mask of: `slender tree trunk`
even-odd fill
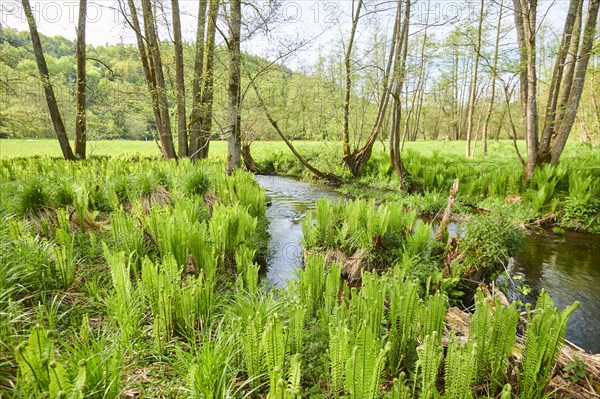
[[[165,159],[176,159],[177,157],[174,146],[173,141],[170,122],[169,110],[161,57],[158,38],[155,25],[155,20],[150,2],[150,0],[142,0],[142,7],[145,31],[152,62],[151,67],[154,66],[153,74],[155,79],[158,102],[158,107],[160,114],[161,129],[159,129],[160,141]]]
[[[555,142],[553,144],[551,162],[553,165],[557,163],[563,150],[575,120],[584,86],[588,63],[593,49],[599,10],[600,6],[600,0],[591,0],[589,6],[586,23],[583,34],[583,40],[575,71],[571,92],[565,107],[564,115],[557,130]]]
[[[69,160],[76,160],[75,156],[71,148],[65,128],[50,79],[48,70],[36,24],[30,6],[29,0],[22,0],[23,9],[25,13],[28,23],[33,48],[39,73],[41,78],[50,115],[53,125],[64,159]]]
[[[201,123],[200,127],[201,133],[201,142],[200,153],[202,158],[207,158],[212,130],[213,101],[214,85],[213,76],[214,52],[215,46],[216,26],[220,0],[211,0],[208,13],[208,21],[204,61],[204,66],[202,88],[202,96],[200,108],[201,112]]]
[[[344,157],[344,162],[349,168],[353,176],[359,175],[370,158],[373,147],[381,130],[387,115],[387,107],[389,102],[390,94],[389,79],[393,63],[398,34],[400,27],[401,8],[399,6],[396,11],[396,15],[386,67],[382,79],[382,84],[381,95],[379,101],[376,119],[370,134],[362,147],[354,151],[352,155],[348,157]]]
[[[503,9],[504,0],[500,0],[498,22],[496,33],[492,66],[491,81],[491,88],[490,99],[484,125],[482,141],[482,152],[484,156],[487,155],[487,143],[491,117],[495,103],[496,85],[496,81],[499,53],[499,45],[501,33],[501,29],[504,7]]]
[[[76,109],[75,142],[75,153],[78,158],[82,159],[86,159],[86,68],[86,61],[85,28],[86,22],[87,0],[80,0],[79,7],[79,13],[77,29],[76,57],[77,71],[76,94]]]
[[[226,172],[231,175],[235,169],[240,167],[241,163],[241,117],[240,113],[241,97],[241,52],[240,47],[241,25],[241,4],[240,0],[230,0],[228,49],[229,53],[228,113],[228,142]]]
[[[345,83],[343,113],[343,156],[346,157],[350,156],[349,131],[349,113],[351,94],[351,57],[354,40],[355,35],[360,16],[360,12],[362,7],[362,0],[359,0],[352,18],[352,24],[350,36],[345,53],[344,60]]]
[[[272,126],[280,137],[286,144],[290,150],[299,161],[304,166],[310,171],[318,177],[322,179],[328,180],[333,182],[337,182],[340,180],[337,177],[324,173],[319,170],[310,164],[296,149],[283,133],[279,126],[277,122],[270,113],[264,101],[257,88],[255,83],[251,79],[251,84],[255,93],[260,106],[263,110],[267,118]]]
[[[524,120],[525,134],[527,146],[527,164],[525,170],[524,178],[528,180],[533,174],[537,164],[538,136],[537,90],[536,57],[537,0],[513,0],[515,11],[515,20],[520,51],[521,61],[521,98],[524,109]]]
[[[180,13],[178,0],[171,0],[172,10],[172,16],[173,30],[175,67],[176,79],[177,101],[178,138],[178,156],[181,158],[188,156],[187,118],[186,111],[185,88],[184,63],[183,56],[183,48],[181,30]]]
[[[405,190],[407,173],[401,160],[400,153],[400,137],[401,125],[402,103],[402,89],[404,85],[405,75],[408,40],[408,32],[410,13],[410,0],[406,0],[404,4],[404,14],[399,40],[397,41],[395,63],[393,77],[393,87],[392,94],[393,98],[392,117],[392,122],[389,141],[390,149],[390,161],[400,180],[400,188]],[[398,0],[398,7],[401,7],[402,0]]]
[[[475,106],[477,98],[477,85],[479,64],[481,45],[482,27],[484,15],[484,0],[480,0],[480,5],[476,47],[475,48],[474,60],[472,73],[472,77],[470,85],[469,97],[467,113],[466,147],[466,156],[468,157],[472,155],[471,150],[471,142],[473,127],[473,119],[475,110]]]
[[[197,27],[195,56],[194,71],[192,87],[192,108],[189,121],[189,155],[192,160],[202,158],[202,149],[204,145],[201,134],[201,123],[200,106],[202,95],[203,65],[205,54],[205,33],[207,0],[199,0]]]
[[[160,136],[160,130],[162,127],[161,117],[158,105],[158,99],[155,81],[152,67],[151,66],[151,58],[147,50],[140,26],[136,7],[133,0],[128,0],[128,5],[130,12],[130,24],[134,31],[136,36],[136,40],[147,85],[151,100],[152,108],[155,117],[156,125]],[[126,15],[124,11],[122,15]],[[159,146],[161,150],[162,153],[162,147]]]
[[[564,28],[564,32],[556,59],[550,84],[549,92],[544,121],[544,125],[540,142],[540,153],[543,154],[549,152],[550,141],[553,134],[559,95],[567,55],[573,44],[579,42],[579,28],[574,31],[574,27],[578,18],[579,20],[577,25],[581,27],[581,9],[583,0],[576,1],[571,0]]]

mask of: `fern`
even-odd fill
[[[386,355],[390,348],[389,342],[383,349],[377,338],[366,323],[363,323],[355,340],[355,345],[350,356],[347,361],[346,366],[346,372],[345,385],[349,392],[351,398],[362,399],[374,399],[378,396],[381,380],[382,371],[385,364]]]
[[[299,272],[298,286],[298,296],[302,304],[306,307],[308,316],[311,317],[316,314],[323,301],[324,296],[325,280],[323,280],[325,259],[322,255],[309,254],[306,259],[305,268]]]
[[[349,350],[350,332],[347,326],[347,317],[341,308],[336,307],[332,316],[333,320],[329,325],[329,351],[328,349],[329,361],[330,387],[335,396],[342,390],[346,369],[346,362],[350,355]]]
[[[425,336],[431,335],[436,331],[440,340],[443,333],[444,320],[448,302],[447,297],[439,292],[437,292],[430,297],[421,308],[419,315],[420,323],[419,321],[420,328],[418,336],[422,343]]]
[[[341,283],[341,271],[343,267],[341,263],[336,262],[331,265],[328,270],[325,284],[324,299],[324,309],[327,316],[331,314],[337,305],[338,301],[338,297],[340,289]]]
[[[386,397],[388,399],[408,399],[412,398],[410,388],[406,384],[406,376],[404,372],[402,372],[399,377],[393,380],[393,386],[391,390]]]
[[[298,303],[294,303],[290,308],[291,317],[290,315],[288,333],[289,331],[289,341],[290,353],[301,353],[303,349],[303,343],[305,323],[306,307],[305,307]]]
[[[458,342],[458,338],[452,334],[449,340],[448,353],[445,360],[445,399],[469,399],[473,397],[472,392],[472,385],[475,380],[477,371],[476,344],[471,343],[462,345]]]
[[[139,302],[133,288],[130,277],[130,263],[126,262],[124,252],[113,253],[108,249],[107,245],[103,243],[104,256],[110,269],[111,278],[115,295],[110,296],[108,300],[109,313],[114,318],[119,329],[120,338],[123,345],[129,344],[135,337],[139,335],[139,329],[141,322],[141,314],[139,306]]]
[[[525,334],[525,352],[522,367],[522,371],[519,375],[520,397],[534,399],[542,397],[551,372],[564,340],[564,334],[568,320],[573,311],[580,305],[576,302],[561,312],[556,309],[547,291],[543,290],[540,294],[534,311],[530,311],[530,305],[527,310],[529,318]]]
[[[417,348],[418,359],[417,364],[417,371],[418,381],[420,382],[421,390],[420,398],[427,399],[434,397],[440,394],[436,390],[436,385],[439,367],[443,354],[443,350],[440,343],[441,335],[439,332],[434,330],[431,335],[426,336],[422,345]]]
[[[414,341],[414,335],[419,314],[419,309],[418,284],[414,282],[405,282],[398,267],[394,272],[394,276],[392,280],[390,298],[390,305],[388,314],[388,318],[390,322],[389,340],[392,344],[388,365],[390,372],[394,373],[398,370],[405,355],[409,350],[409,343]]]
[[[289,335],[287,329],[283,324],[279,316],[276,313],[267,323],[264,331],[262,344],[264,349],[265,362],[269,373],[269,384],[270,388],[269,397],[278,397],[277,393],[281,391],[282,387],[279,383],[281,376],[285,374],[288,368],[288,341]]]

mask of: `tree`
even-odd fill
[[[206,16],[206,1],[201,1],[199,5],[199,13],[196,44],[196,54],[193,84],[193,102],[189,125],[190,139],[189,155],[191,159],[207,158],[208,154],[212,125],[212,115],[214,91],[213,87],[215,40],[218,13],[220,0],[211,0],[208,8],[208,12]],[[205,28],[206,19],[208,21]]]
[[[36,62],[43,87],[49,112],[58,141],[65,160],[76,160],[75,156],[70,145],[63,121],[57,103],[52,84],[50,80],[49,73],[36,24],[30,6],[29,0],[22,0],[23,9],[27,19]]]
[[[149,0],[142,0],[142,12],[144,24],[144,35],[142,33],[135,4],[133,0],[128,0],[128,4],[130,12],[130,19],[128,22],[133,29],[136,35],[136,39],[144,73],[150,95],[161,146],[161,150],[165,159],[173,159],[177,158],[173,142],[170,121],[169,110],[161,57],[158,38],[155,25],[155,17],[152,11],[152,7]],[[124,11],[122,9],[122,14],[126,16]]]
[[[80,0],[77,30],[76,53],[77,74],[76,89],[76,109],[75,144],[75,154],[82,159],[86,158],[86,78],[86,54],[85,33],[87,0]]]
[[[391,49],[394,53],[394,65],[392,77],[391,93],[392,97],[392,122],[390,131],[389,142],[390,160],[393,167],[400,180],[400,189],[406,188],[406,184],[407,172],[400,157],[400,136],[402,116],[402,92],[404,85],[406,66],[406,62],[408,43],[408,35],[411,4],[410,0],[398,0],[398,9],[403,8],[404,14],[400,23],[400,13],[397,14],[397,22],[401,27],[397,31],[398,35],[395,48]]]
[[[468,157],[472,155],[471,150],[471,143],[473,128],[473,118],[475,109],[477,93],[478,72],[479,66],[481,48],[482,34],[482,27],[484,16],[484,0],[480,0],[480,4],[478,26],[474,53],[474,57],[471,82],[470,81],[467,115],[466,147],[466,156]]]
[[[180,13],[178,0],[171,0],[172,8],[173,35],[176,78],[177,102],[178,137],[178,156],[181,158],[188,156],[188,146],[187,123],[185,91],[184,63],[183,56],[183,49],[181,31]]]
[[[232,174],[235,169],[241,167],[241,60],[241,51],[240,47],[241,35],[241,0],[230,0],[228,20],[229,30],[227,45],[229,56],[228,99],[227,158],[226,170],[228,174]]]
[[[600,0],[590,0],[585,18],[585,28],[580,30],[584,20],[583,9],[583,0],[571,0],[552,76],[541,138],[538,137],[537,85],[536,58],[537,0],[513,0],[515,21],[520,55],[521,67],[520,71],[521,99],[527,147],[527,161],[523,178],[529,179],[537,168],[548,163],[557,164],[575,120],[584,85],[588,65],[594,42]]]

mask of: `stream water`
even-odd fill
[[[588,352],[600,353],[600,241],[598,236],[587,234],[566,233],[563,237],[544,235],[531,235],[526,238],[524,249],[513,259],[509,262],[508,270],[510,275],[520,275],[531,289],[530,293],[524,296],[510,286],[507,293],[510,299],[520,299],[524,302],[534,303],[541,289],[546,288],[558,308],[562,309],[575,301],[580,301],[580,306],[572,315],[566,331],[566,338]],[[294,277],[302,264],[302,231],[301,220],[307,211],[314,208],[316,200],[324,196],[338,201],[344,198],[332,188],[299,181],[292,178],[277,176],[257,176],[256,180],[271,198],[271,203],[267,210],[270,238],[266,277],[270,284],[276,286],[284,286],[287,280]],[[456,225],[451,225],[449,234],[456,234]]]

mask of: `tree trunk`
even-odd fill
[[[392,121],[389,140],[390,150],[390,161],[400,180],[400,189],[406,189],[406,178],[407,174],[400,157],[400,138],[401,124],[402,102],[402,90],[404,85],[408,40],[408,32],[410,13],[410,0],[406,0],[404,4],[404,15],[398,42],[397,40],[395,63],[393,77],[393,86],[392,95],[393,99],[392,116]],[[400,7],[402,0],[398,0],[398,7]]]
[[[241,52],[240,47],[241,25],[241,4],[240,0],[231,0],[229,14],[229,34],[228,41],[229,63],[228,94],[228,141],[226,170],[228,174],[232,174],[235,169],[241,167],[241,116],[240,112],[241,100]]]
[[[499,52],[499,45],[501,33],[501,27],[503,16],[503,10],[504,12],[503,4],[504,0],[500,0],[499,8],[498,24],[496,34],[494,49],[493,61],[491,77],[491,87],[490,100],[484,124],[482,143],[482,152],[484,156],[487,155],[487,146],[489,127],[495,101],[496,87],[496,80]]]
[[[76,91],[76,114],[75,137],[75,153],[78,158],[82,159],[86,159],[86,68],[86,60],[85,29],[87,4],[87,0],[80,0],[79,9],[79,13],[77,30],[76,53],[77,74]]]
[[[151,58],[147,50],[140,26],[137,12],[135,4],[133,0],[128,0],[128,5],[130,12],[130,20],[129,22],[135,33],[139,53],[148,89],[151,99],[152,108],[156,123],[159,133],[162,125],[161,117],[158,105],[158,99],[155,81],[152,67],[150,66],[151,62]],[[159,146],[161,153],[163,149]]]
[[[467,115],[466,145],[466,156],[469,157],[472,155],[471,150],[471,142],[473,127],[473,120],[477,95],[477,86],[479,63],[481,46],[481,42],[484,7],[484,0],[480,0],[480,5],[476,47],[475,50],[473,67],[469,95]]]
[[[533,174],[537,164],[538,132],[537,93],[536,56],[537,0],[513,0],[515,8],[515,20],[520,51],[521,63],[521,97],[524,114],[524,120],[525,134],[527,146],[527,162],[524,177],[527,181]]]
[[[345,84],[343,112],[343,157],[347,157],[350,156],[349,132],[349,112],[351,96],[351,55],[354,42],[354,39],[358,23],[362,6],[362,0],[359,0],[352,18],[352,24],[350,36],[345,53],[344,60]]]
[[[552,155],[551,162],[553,165],[557,163],[563,150],[573,125],[578,109],[584,86],[587,68],[593,47],[598,16],[600,5],[600,0],[591,0],[589,6],[585,28],[583,34],[583,39],[576,67],[571,91],[564,112],[564,116],[561,120],[557,130],[556,137],[551,150]]]
[[[159,135],[164,157],[166,159],[176,159],[177,157],[174,146],[171,130],[168,101],[167,96],[158,39],[155,24],[155,18],[152,11],[150,0],[142,0],[142,7],[145,31],[152,62],[150,65],[154,76],[158,102],[158,107],[160,115],[160,122]]]
[[[178,0],[171,0],[172,8],[173,35],[174,43],[174,52],[176,75],[177,105],[178,135],[178,156],[181,158],[188,156],[188,145],[186,113],[184,64],[183,55],[183,49],[181,31],[180,13]]]
[[[326,174],[322,172],[313,166],[301,156],[292,144],[283,133],[280,128],[277,122],[270,113],[264,101],[257,88],[255,83],[251,79],[251,84],[255,93],[260,106],[263,110],[267,118],[272,126],[294,155],[300,162],[304,166],[310,171],[318,177],[322,179],[328,180],[335,183],[340,182],[338,178],[332,175]]]
[[[401,8],[397,7],[396,16],[391,40],[390,49],[386,66],[382,80],[382,88],[376,119],[370,134],[364,144],[360,149],[356,149],[350,156],[344,158],[344,162],[348,167],[353,176],[359,175],[370,158],[373,147],[381,130],[387,115],[386,111],[389,102],[390,94],[389,79],[394,57],[400,21],[401,12]]]
[[[199,0],[195,56],[194,71],[192,87],[192,110],[190,114],[189,127],[189,156],[193,161],[201,157],[201,151],[203,144],[201,138],[201,126],[200,106],[202,94],[203,64],[205,53],[204,49],[207,0]]]
[[[201,141],[200,154],[202,158],[207,158],[209,149],[210,140],[212,133],[213,94],[214,92],[213,70],[216,29],[219,5],[219,0],[211,0],[209,4],[207,34],[206,38],[205,55],[202,88],[202,97],[200,106],[201,116],[201,123],[200,127],[201,133]]]
[[[22,0],[23,9],[27,18],[33,48],[39,73],[41,78],[48,108],[55,132],[65,160],[76,160],[75,156],[71,148],[65,128],[57,103],[53,88],[49,78],[49,74],[40,39],[30,5],[29,0]]]
[[[543,154],[549,151],[551,137],[553,133],[561,84],[565,67],[565,61],[571,47],[572,43],[578,43],[579,39],[579,28],[574,31],[574,27],[578,18],[577,26],[581,26],[581,9],[583,0],[576,1],[571,0],[564,28],[564,32],[556,59],[550,84],[543,129],[540,144],[540,152]]]

